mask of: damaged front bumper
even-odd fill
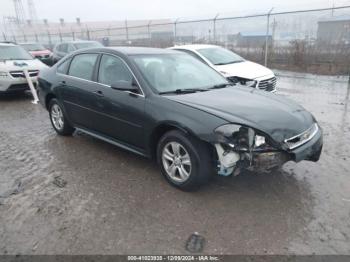
[[[224,176],[228,176],[232,174],[238,175],[242,169],[250,170],[256,172],[265,173],[280,167],[284,164],[289,161],[299,162],[303,160],[317,162],[319,159],[322,151],[323,139],[322,130],[317,125],[317,132],[313,134],[312,138],[308,139],[304,144],[290,150],[283,145],[283,149],[264,150],[256,149],[252,143],[246,143],[250,146],[244,150],[238,148],[232,144],[223,145],[222,140],[215,144],[218,162],[218,174]]]

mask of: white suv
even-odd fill
[[[269,69],[259,64],[248,61],[231,51],[221,47],[213,45],[207,45],[200,44],[196,45],[190,45],[176,46],[169,49],[181,51],[189,54],[215,69],[232,82],[271,92],[276,92],[276,78],[273,72]]]
[[[22,92],[29,89],[28,83],[25,77],[23,70],[27,69],[32,80],[35,86],[37,82],[37,77],[40,70],[48,67],[40,61],[34,58],[25,50],[21,47],[14,44],[0,43],[0,93]]]

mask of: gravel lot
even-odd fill
[[[203,253],[226,254],[350,254],[350,146],[349,89],[345,78],[316,77],[310,75],[306,78],[281,72],[282,76],[278,77],[279,94],[290,97],[300,103],[316,116],[324,130],[324,150],[319,162],[286,163],[282,171],[267,175],[245,174],[235,177],[216,177],[209,185],[194,193],[184,193],[169,186],[154,164],[147,160],[108,144],[78,133],[71,137],[58,137],[51,127],[47,113],[42,107],[31,104],[29,96],[15,97],[0,97],[0,254],[188,254],[184,245],[191,233],[198,232],[206,239]]]

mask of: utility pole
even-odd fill
[[[271,44],[273,49],[274,46],[274,42],[276,29],[277,23],[275,18],[273,19],[272,28],[272,42]]]
[[[270,20],[270,16],[274,8],[271,8],[267,15],[267,27],[266,31],[265,46],[265,58],[264,65],[267,66],[268,54],[268,48],[269,32]]]
[[[19,24],[23,24],[26,18],[24,9],[23,5],[22,0],[13,0],[17,22]]]
[[[174,23],[174,44],[176,44],[177,40],[177,25],[179,18],[177,18]]]
[[[28,8],[29,16],[32,22],[35,23],[38,21],[38,18],[35,5],[34,0],[27,0],[27,4]]]
[[[219,13],[214,17],[213,22],[213,40],[216,44],[216,21],[219,15]]]
[[[148,32],[148,36],[150,42],[151,40],[151,33],[150,28],[152,21],[153,20],[150,20],[147,26]]]
[[[125,27],[126,39],[128,43],[129,41],[129,36],[128,27],[127,18],[125,21]]]

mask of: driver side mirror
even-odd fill
[[[125,81],[123,80],[117,81],[111,85],[111,88],[115,90],[126,91],[132,92],[135,93],[139,93],[138,85],[137,84],[135,80],[133,78],[132,82]]]

